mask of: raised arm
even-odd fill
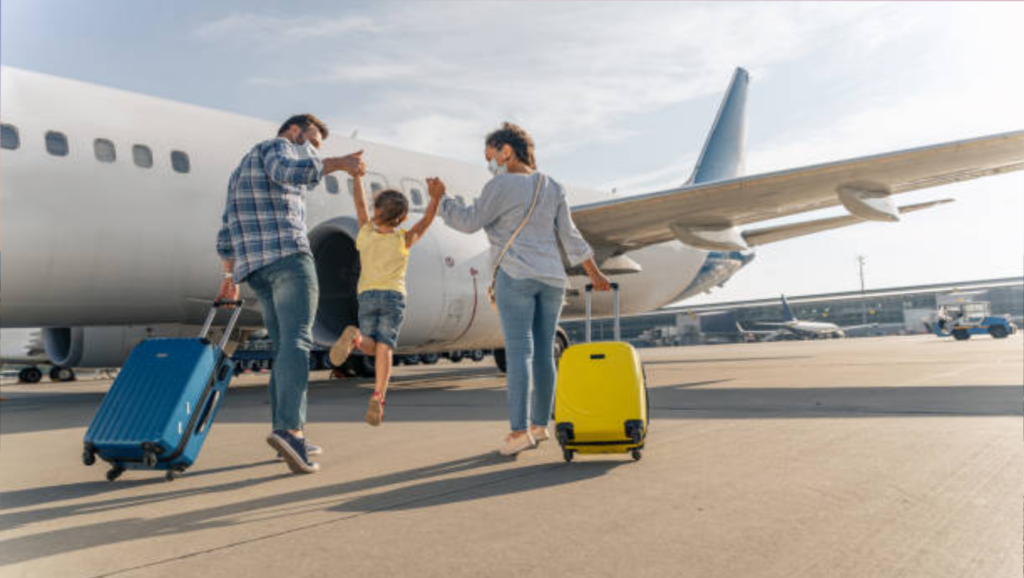
[[[360,229],[369,221],[369,214],[367,206],[364,187],[362,177],[362,173],[358,175],[352,175],[353,183],[353,195],[356,212]]]
[[[445,190],[444,185],[438,178],[428,178],[427,181],[430,200],[426,209],[424,216],[411,228],[406,236],[406,244],[408,249],[421,238],[432,223],[436,215]]]
[[[444,187],[442,182],[441,185],[439,212],[440,216],[449,227],[464,233],[474,233],[494,221],[501,214],[501,204],[500,193],[495,190],[493,179],[484,188],[480,196],[474,202],[472,206],[467,207],[448,197],[444,197]]]

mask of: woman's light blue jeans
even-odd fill
[[[507,383],[510,425],[513,431],[526,430],[528,420],[536,427],[545,427],[551,415],[556,374],[553,352],[554,340],[564,297],[564,290],[534,279],[514,279],[499,269],[496,285],[496,298],[504,337],[507,363]],[[531,374],[533,383],[531,400],[530,391]]]
[[[257,296],[262,306],[264,324],[276,349],[269,388],[273,430],[303,430],[306,420],[310,351],[313,345],[311,330],[318,302],[318,284],[314,261],[308,254],[298,253],[280,259],[250,274],[246,281]]]

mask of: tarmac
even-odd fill
[[[248,578],[342,576],[547,576],[852,577],[1020,577],[1022,572],[1024,427],[1024,340],[1019,334],[1003,341],[984,337],[961,343],[929,336],[708,346],[640,350],[649,378],[652,422],[647,447],[639,463],[626,456],[580,457],[567,464],[554,440],[511,461],[494,453],[508,427],[503,377],[487,362],[397,368],[382,428],[362,423],[371,383],[366,380],[329,381],[319,372],[310,387],[308,437],[325,448],[318,475],[292,476],[264,441],[270,427],[264,375],[237,378],[197,463],[181,478],[167,483],[160,473],[130,471],[113,483],[104,480],[105,463],[86,468],[80,461],[82,437],[109,381],[2,386],[0,409],[0,577],[62,577],[244,576]]]

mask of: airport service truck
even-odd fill
[[[991,314],[989,302],[979,301],[956,303],[945,305],[940,305],[936,322],[934,326],[934,332],[941,337],[953,336],[958,341],[968,340],[973,335],[982,335],[987,334],[997,339],[1002,339],[1017,332],[1017,328],[1008,315],[999,316]]]

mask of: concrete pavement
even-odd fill
[[[310,439],[325,447],[321,474],[292,476],[263,441],[269,427],[264,377],[244,377],[236,382],[196,466],[171,484],[158,473],[130,471],[114,484],[103,480],[104,465],[80,465],[81,438],[108,382],[3,387],[0,414],[0,576],[123,576],[240,575],[248,577],[374,575],[421,576],[513,576],[527,572],[591,576],[1019,576],[1022,568],[1022,502],[1024,343],[1019,336],[1002,341],[980,338],[964,343],[921,337],[709,346],[641,351],[651,384],[652,428],[644,458],[582,456],[566,465],[554,441],[511,462],[493,453],[507,428],[503,379],[488,363],[399,368],[383,427],[374,429],[361,422],[370,385],[365,380],[315,381],[310,391]]]

